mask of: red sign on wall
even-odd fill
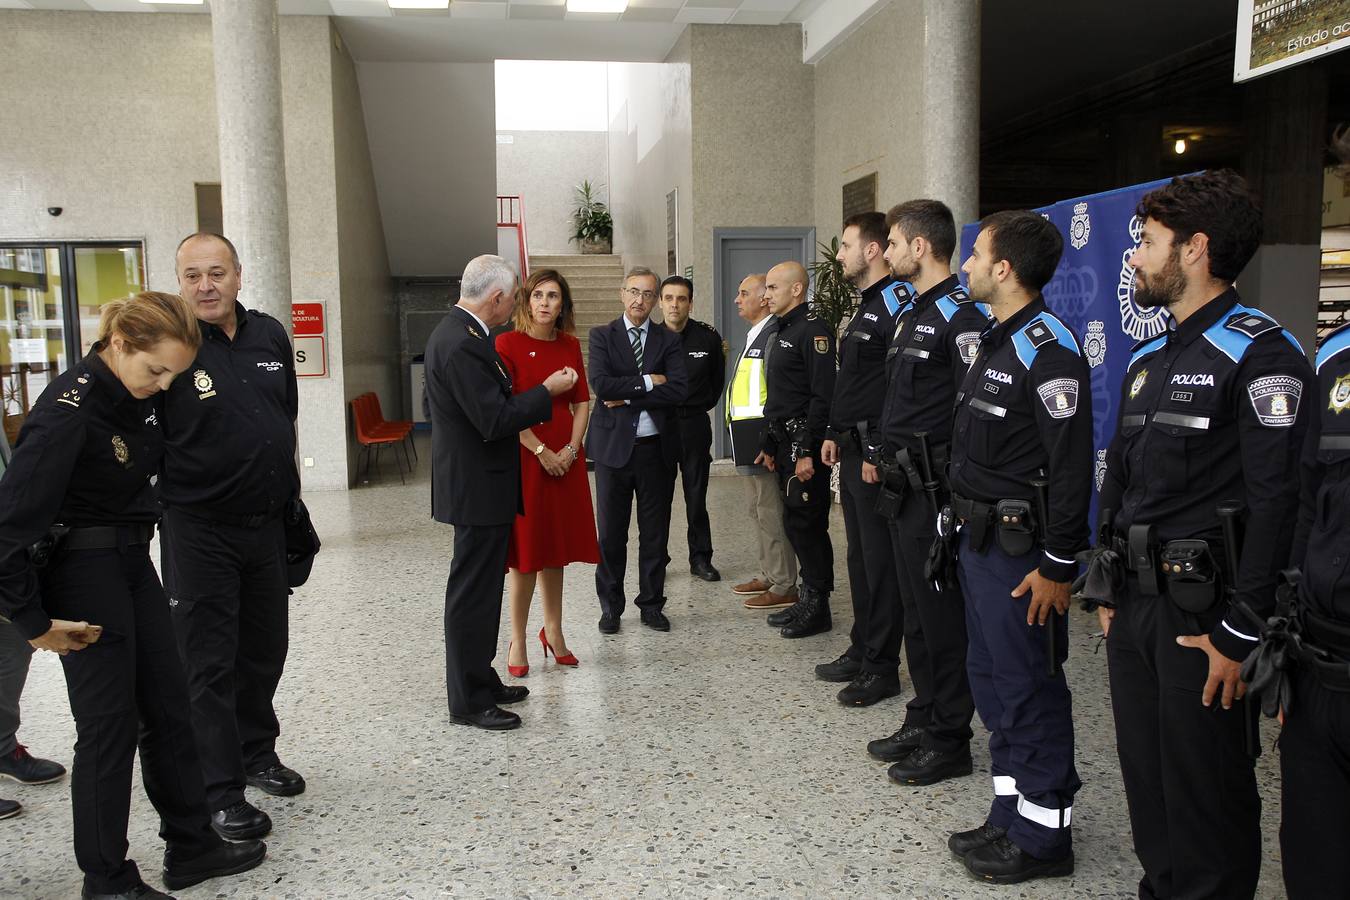
[[[305,302],[303,303],[293,303],[292,311],[293,323],[293,335],[298,336],[316,336],[325,334],[326,328],[324,302]]]

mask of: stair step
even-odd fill
[[[547,255],[531,255],[529,259],[532,267],[541,267],[558,268],[576,266],[613,266],[623,268],[622,257],[617,254],[549,254]]]

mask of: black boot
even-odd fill
[[[797,597],[794,603],[788,607],[769,614],[765,620],[770,627],[780,628],[793,622],[801,611],[810,589],[803,585],[799,587]]]
[[[830,631],[832,624],[828,593],[802,587],[801,608],[797,616],[779,631],[784,638],[792,639],[805,637]]]

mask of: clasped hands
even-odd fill
[[[42,635],[29,641],[30,645],[36,649],[51,651],[63,656],[72,651],[78,651],[98,641],[102,633],[102,626],[81,622],[53,619],[49,630]]]

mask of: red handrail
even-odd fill
[[[522,281],[529,276],[529,272],[527,239],[522,197],[518,195],[498,195],[497,200],[497,228],[514,228],[517,233],[519,260],[519,269]]]

